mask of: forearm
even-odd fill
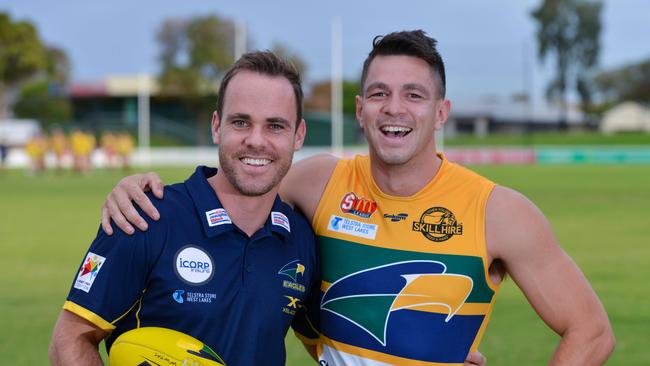
[[[64,339],[57,339],[52,341],[49,352],[50,361],[53,366],[102,366],[103,362],[99,354],[97,345],[93,344],[89,341],[83,339],[83,338],[74,340],[62,338]]]
[[[615,344],[614,336],[610,327],[603,327],[598,330],[569,332],[565,333],[554,353],[549,365],[553,366],[576,365],[603,365],[614,350]]]
[[[55,366],[99,366],[104,365],[98,351],[98,346],[101,341],[108,333],[100,329],[91,323],[74,314],[63,309],[58,319],[53,332],[49,352],[50,363]]]

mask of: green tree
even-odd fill
[[[39,38],[37,30],[31,23],[24,21],[13,21],[8,13],[0,12],[0,118],[7,117],[21,83],[34,77],[47,69],[48,65],[47,49]]]
[[[72,114],[72,108],[69,99],[64,95],[57,91],[57,86],[49,80],[43,80],[23,84],[20,94],[20,97],[14,106],[14,112],[18,118],[32,118],[48,124],[69,122]]]
[[[70,70],[70,63],[64,51],[54,47],[49,47],[45,49],[46,61],[44,71],[40,72],[38,77],[32,78],[26,81],[21,84],[19,96],[13,107],[15,115],[19,118],[33,118],[47,124],[69,122],[72,116],[72,105],[65,91],[65,87],[68,81]]]
[[[271,51],[275,54],[289,61],[294,65],[301,76],[302,80],[304,80],[307,70],[307,66],[305,62],[300,55],[292,50],[287,46],[280,42],[275,42],[271,48]]]
[[[599,73],[594,79],[599,93],[601,103],[608,104],[614,104],[630,100],[641,102],[650,103],[650,58],[640,62],[628,65],[615,69]]]
[[[162,93],[180,98],[192,113],[196,122],[197,138],[200,144],[205,144],[209,135],[209,125],[211,114],[214,108],[215,97],[220,79],[225,70],[234,62],[234,36],[235,28],[233,22],[214,15],[189,19],[169,19],[164,21],[157,34],[157,40],[161,47],[159,58],[162,66],[159,78]]]
[[[313,111],[322,111],[329,112],[331,107],[331,82],[328,80],[313,84],[310,91],[310,92],[305,101],[305,109]],[[356,112],[355,96],[359,94],[359,83],[355,81],[343,80],[342,85],[343,113],[354,116]]]
[[[591,102],[591,95],[592,87],[590,83],[592,70],[597,63],[600,49],[601,17],[602,1],[576,0],[543,0],[542,4],[536,9],[531,14],[538,24],[537,38],[538,42],[538,54],[541,62],[552,55],[555,59],[556,76],[547,88],[547,97],[560,102],[562,110],[561,124],[566,127],[567,105],[567,92],[575,87],[585,111]]]

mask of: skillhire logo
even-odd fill
[[[457,221],[453,213],[447,209],[442,207],[433,207],[426,210],[421,216],[419,220],[412,222],[412,230],[421,232],[428,240],[436,242],[446,241],[455,235],[462,235],[463,231],[463,225]]]
[[[377,208],[377,204],[375,201],[368,199],[364,197],[358,197],[354,192],[350,192],[342,197],[340,207],[342,212],[352,214],[364,218],[370,218]]]

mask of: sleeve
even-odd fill
[[[152,267],[153,259],[152,253],[157,249],[151,247],[158,244],[148,242],[149,234],[138,231],[130,236],[117,229],[112,236],[106,235],[100,227],[97,235],[86,254],[81,264],[63,308],[89,321],[105,331],[112,331],[115,327],[115,323],[130,311],[139,301],[145,289],[148,276]]]
[[[312,250],[312,263],[314,267],[303,305],[296,313],[293,319],[291,326],[297,338],[307,345],[315,345],[320,335],[320,309],[321,293],[320,289],[321,283],[321,276],[319,252],[318,247],[314,239],[314,234],[310,228],[308,232],[310,239]]]

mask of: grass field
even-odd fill
[[[479,137],[467,134],[461,134],[454,137],[445,138],[445,145],[450,147],[455,146],[465,147],[474,146],[524,147],[554,145],[555,146],[564,146],[575,147],[588,145],[607,146],[615,146],[619,147],[628,146],[646,146],[650,145],[650,134],[646,133],[621,133],[609,135],[599,133],[595,131],[589,132],[579,131],[581,132],[537,132],[524,134],[502,133],[491,133],[487,136]]]
[[[518,189],[535,201],[548,216],[563,246],[581,267],[604,303],[613,324],[618,343],[609,365],[650,365],[650,294],[647,282],[650,274],[650,166],[588,166],[570,166],[480,167],[476,169],[499,183]],[[2,250],[0,261],[0,323],[3,329],[0,335],[0,354],[7,365],[47,365],[47,348],[51,330],[82,256],[98,228],[101,202],[109,190],[121,177],[121,172],[94,171],[85,178],[68,173],[31,177],[19,170],[0,173],[0,243]],[[504,285],[497,301],[495,312],[481,347],[491,365],[541,365],[546,363],[558,339],[537,317],[510,279]],[[306,365],[310,362],[293,336],[288,335],[288,365]],[[191,168],[159,170],[164,180],[170,182],[182,180],[192,172]]]

